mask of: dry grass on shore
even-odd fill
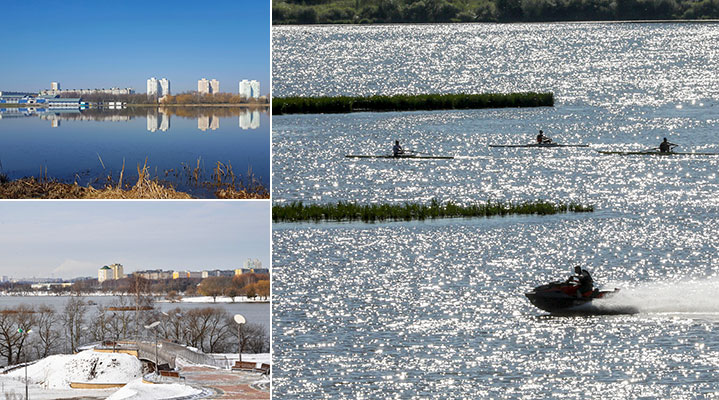
[[[98,189],[90,185],[82,186],[76,183],[71,184],[59,182],[46,176],[40,178],[28,177],[10,181],[4,174],[0,174],[0,199],[193,199],[190,194],[176,190],[169,184],[161,181],[156,177],[151,179],[147,159],[144,166],[137,165],[137,181],[131,186],[127,184],[123,185],[123,178],[125,170],[124,163],[116,183],[109,174],[103,187]],[[226,165],[218,162],[210,180],[203,179],[203,169],[198,158],[197,167],[193,168],[183,164],[185,168],[180,172],[175,173],[175,178],[184,177],[191,184],[201,187],[210,188],[217,199],[269,199],[269,191],[260,184],[249,171],[248,184],[243,184],[242,179],[234,174],[231,165]],[[165,176],[170,175],[167,170]]]

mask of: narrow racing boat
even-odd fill
[[[627,155],[646,155],[669,156],[675,155],[688,156],[700,156],[715,155],[719,155],[719,153],[713,153],[691,152],[676,152],[644,151],[608,151],[596,150],[601,154]]]
[[[390,159],[454,159],[454,156],[438,156],[411,154],[402,154],[397,156],[391,155],[346,155],[345,158],[367,158]]]
[[[489,147],[494,148],[547,148],[568,147],[590,147],[586,144],[570,144],[548,143],[532,143],[534,144],[510,145],[489,145]]]

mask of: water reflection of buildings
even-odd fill
[[[198,118],[198,129],[202,131],[206,131],[208,129],[215,130],[219,128],[219,117],[212,115],[199,115]]]
[[[170,128],[170,115],[165,113],[161,110],[157,113],[147,113],[147,130],[151,132],[155,132],[158,130],[165,132]]]
[[[251,129],[255,129],[259,128],[260,124],[260,114],[259,110],[243,110],[239,117],[239,127],[244,130]]]

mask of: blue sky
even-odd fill
[[[122,263],[126,272],[145,269],[201,270],[211,268],[229,269],[240,266],[249,258],[258,258],[264,266],[270,266],[270,201],[221,201],[0,201],[0,274],[16,278],[31,277],[53,277],[68,278],[80,276],[97,277],[97,268],[112,263]]]
[[[111,1],[57,1],[35,0],[30,3],[20,1],[4,2],[0,19],[5,38],[0,55],[0,91],[34,91],[49,88],[51,80],[60,82],[62,89],[89,88],[132,87],[138,92],[146,92],[146,81],[150,76],[170,79],[172,94],[197,89],[197,79],[219,79],[221,91],[237,93],[239,80],[254,79],[259,81],[262,95],[270,92],[270,0],[188,1],[141,1],[133,0]]]

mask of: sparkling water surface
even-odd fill
[[[274,96],[509,91],[553,91],[557,102],[552,108],[274,116],[273,121],[273,201],[323,203],[344,200],[363,202],[452,201],[464,204],[489,200],[544,200],[592,204],[597,211],[585,214],[381,223],[275,224],[273,236],[273,385],[276,398],[661,398],[684,399],[719,397],[717,370],[719,363],[719,269],[717,232],[719,228],[719,156],[681,156],[671,157],[600,155],[596,150],[638,150],[656,147],[664,136],[688,152],[719,152],[719,75],[717,69],[719,25],[710,23],[654,24],[510,24],[278,27],[273,30],[273,92]],[[611,303],[637,307],[637,315],[578,317],[551,317],[531,305],[522,293],[540,284],[567,277],[576,263],[585,266],[602,288],[622,288]],[[395,139],[424,154],[453,155],[455,160],[346,159],[345,154],[388,154]],[[529,143],[540,128],[560,143],[588,144],[590,148],[496,149],[487,145]]]

